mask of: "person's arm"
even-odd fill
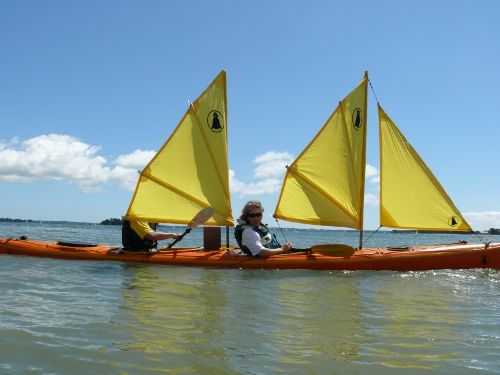
[[[255,256],[261,258],[266,258],[270,256],[279,254],[286,253],[292,248],[292,244],[290,243],[285,243],[281,248],[275,249],[269,249],[265,248],[259,251]]]
[[[242,238],[242,244],[249,249],[253,256],[258,257],[265,258],[270,256],[279,254],[287,252],[291,249],[292,245],[289,243],[285,243],[281,248],[277,249],[268,249],[263,246],[261,242],[259,234],[251,228],[247,228],[243,231]]]
[[[175,233],[159,232],[152,231],[148,233],[147,233],[144,239],[150,240],[152,241],[156,241],[168,239],[177,239],[180,235]]]
[[[176,239],[180,236],[176,233],[156,232],[149,226],[147,222],[141,221],[131,221],[130,225],[133,230],[138,234],[140,238],[144,240],[144,239],[152,241],[157,241],[171,238],[172,239]]]

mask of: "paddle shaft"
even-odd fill
[[[180,236],[173,242],[168,245],[167,248],[170,248],[175,244],[182,240],[185,235],[191,232],[192,229],[198,227],[198,226],[203,224],[211,217],[215,210],[214,209],[210,207],[206,207],[196,214],[195,216],[188,225],[188,227],[182,235]]]
[[[170,248],[178,242],[182,240],[185,235],[191,232],[191,228],[188,227],[183,234],[179,236],[176,240],[168,245],[167,248]]]
[[[312,250],[312,248],[292,248],[289,251],[289,253],[308,252],[311,252]]]
[[[305,252],[312,253],[316,253],[329,256],[350,256],[355,253],[355,249],[347,245],[341,244],[324,244],[322,245],[313,245],[312,247],[308,248],[301,249],[293,248],[288,252],[292,253]]]

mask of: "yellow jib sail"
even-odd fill
[[[339,105],[316,136],[288,169],[284,179],[279,199],[275,212],[275,217],[290,221],[319,225],[346,227],[361,229],[363,221],[364,187],[365,171],[365,152],[367,109],[367,83],[368,77],[366,73],[364,78],[361,82]]]
[[[470,227],[433,174],[389,117],[380,106],[378,106],[379,120],[380,154],[381,183],[380,188],[380,224],[387,227],[432,230],[461,231],[472,231]]]
[[[143,220],[153,222],[187,224],[202,208],[211,207],[215,209],[215,213],[206,223],[207,225],[234,226],[230,200],[227,137],[226,74],[223,70],[208,87],[189,108],[171,136],[141,173],[137,186],[125,218]]]

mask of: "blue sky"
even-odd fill
[[[222,68],[228,73],[228,122],[232,201],[235,217],[247,199],[262,199],[268,222],[276,204],[285,163],[299,154],[328,118],[339,101],[359,83],[366,69],[382,106],[433,171],[455,203],[476,230],[500,226],[500,146],[500,89],[500,27],[498,21],[500,5],[497,1],[236,1],[25,1],[5,0],[0,5],[0,217],[98,222],[106,218],[122,216],[128,207],[138,170],[164,142],[187,110],[188,100],[194,100]],[[365,228],[378,228],[378,150],[376,100],[370,91],[369,101],[367,158],[369,177],[366,191]]]

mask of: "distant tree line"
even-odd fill
[[[122,225],[122,219],[116,218],[110,218],[105,220],[104,220],[99,223],[102,225]]]
[[[34,221],[30,219],[24,220],[26,219],[18,219],[4,218],[0,218],[0,222],[12,222],[16,223],[27,222],[32,222]]]
[[[488,230],[488,234],[500,234],[500,229],[496,228],[491,228]]]

